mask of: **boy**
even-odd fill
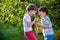
[[[32,26],[35,22],[37,20],[35,20],[31,22],[31,16],[35,15],[36,11],[36,6],[33,4],[29,4],[26,9],[27,11],[23,18],[23,20],[24,32],[25,37],[29,40],[37,40],[37,39],[34,33],[33,34]]]
[[[49,17],[47,16],[48,12],[48,8],[43,6],[44,7],[40,7],[38,10],[38,13],[41,18],[41,20],[42,24],[38,22],[36,22],[37,25],[41,27],[42,27],[43,37],[44,35],[44,40],[53,40],[54,34],[52,27],[52,25]]]

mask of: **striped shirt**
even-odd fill
[[[49,17],[47,16],[41,19],[42,24],[46,25],[47,23],[48,27],[49,28],[44,28],[42,29],[43,35],[43,36],[52,35],[54,34],[52,27],[52,25]]]

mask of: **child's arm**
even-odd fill
[[[37,25],[43,28],[48,28],[48,25],[46,23],[45,25],[43,24],[38,23],[40,22],[36,22]]]
[[[30,27],[34,24],[35,24],[36,21],[38,21],[38,18],[35,18],[33,22],[27,22],[27,26]]]
[[[35,23],[35,19],[33,22],[27,22],[27,26],[30,27]]]

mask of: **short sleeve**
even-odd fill
[[[48,26],[50,22],[47,18],[44,22],[44,24],[48,24]]]
[[[31,22],[31,20],[30,16],[27,16],[25,20],[27,21],[25,22]]]

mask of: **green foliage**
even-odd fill
[[[58,31],[55,31],[55,36],[54,40],[60,40],[60,30],[56,30]]]
[[[48,14],[51,19],[54,30],[54,31],[57,31],[57,33],[55,32],[55,39],[53,40],[59,40],[60,35],[59,37],[59,35],[60,31],[59,33],[60,29],[60,1],[58,0],[37,0],[39,1],[35,0],[0,0],[0,32],[1,38],[0,39],[3,40],[10,40],[8,39],[13,40],[27,40],[24,38],[23,31],[23,23],[22,25],[23,21],[22,22],[23,18],[23,17],[26,11],[26,6],[29,4],[33,3],[34,4],[39,8],[41,6],[47,6],[49,9],[49,14]],[[36,17],[38,17],[39,19],[40,20],[39,16],[38,15],[38,14],[34,15],[34,17],[33,15],[32,20]],[[39,40],[40,39],[42,40],[44,39],[39,37],[41,36],[37,36]],[[34,27],[33,26],[35,32],[35,25],[33,25]],[[59,31],[58,32],[58,30],[59,30]],[[57,36],[56,37],[56,35],[57,35]]]

